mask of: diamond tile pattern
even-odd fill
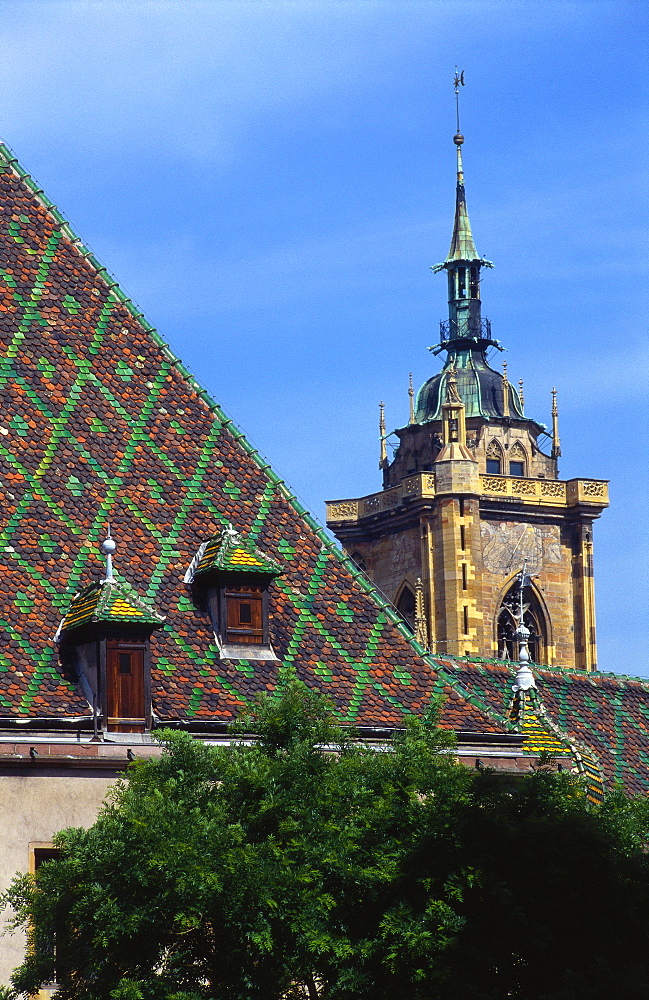
[[[426,656],[394,612],[328,537],[155,332],[4,145],[0,145],[0,487],[3,496],[0,541],[0,716],[49,718],[87,714],[88,704],[62,671],[53,637],[74,596],[103,575],[98,546],[108,521],[118,542],[117,571],[167,622],[152,638],[154,708],[159,717],[230,720],[255,694],[276,684],[276,663],[220,660],[207,616],[194,607],[183,577],[199,547],[231,526],[283,570],[269,587],[272,645],[285,666],[332,695],[342,722],[363,726],[399,725],[405,711],[423,712],[432,696],[444,695],[443,724],[459,731],[491,733],[513,729],[508,717],[513,671],[511,664],[470,662]],[[609,780],[622,780],[630,790],[646,791],[649,784],[649,686],[634,679],[543,670],[538,686],[550,718],[572,740],[591,748]]]
[[[55,717],[88,712],[84,698],[62,673],[53,636],[74,595],[103,575],[98,546],[108,520],[118,544],[116,570],[167,620],[152,640],[154,709],[162,719],[192,717],[227,721],[258,692],[274,685],[277,667],[273,662],[220,661],[207,615],[194,608],[182,578],[199,546],[232,525],[247,541],[281,565],[283,574],[270,584],[271,636],[276,654],[301,677],[331,693],[343,722],[373,726],[400,723],[404,710],[423,712],[432,694],[447,694],[446,726],[496,732],[502,723],[452,690],[445,675],[417,653],[398,618],[340,554],[279,479],[135,309],[5,147],[0,147],[0,325],[2,412],[0,419],[0,457],[3,507],[0,586],[0,715]]]
[[[621,675],[535,668],[538,690],[546,714],[573,745],[590,750],[609,787],[619,782],[632,794],[646,794],[649,790],[649,682]],[[471,691],[501,717],[511,701],[512,664],[487,661],[483,663],[455,661],[453,668],[456,684]],[[585,768],[589,765],[586,754],[582,754]]]
[[[276,576],[282,573],[281,566],[231,529],[225,530],[207,543],[195,571],[195,576],[199,577],[212,571],[247,573]]]
[[[75,596],[60,626],[62,632],[70,632],[75,629],[93,622],[130,624],[159,627],[165,619],[139,597],[132,587],[123,581],[112,579],[91,584]]]

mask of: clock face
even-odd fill
[[[481,526],[481,535],[483,546],[483,564],[486,569],[495,574],[506,576],[521,569],[524,562],[529,575],[538,574],[547,563],[556,564],[562,562],[559,527],[555,525],[541,527],[537,525],[514,522],[483,522]]]

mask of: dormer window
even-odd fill
[[[224,588],[223,594],[225,605],[221,616],[226,626],[226,633],[225,638],[228,643],[242,643],[252,645],[262,645],[269,640],[264,633],[264,625],[267,620],[267,614],[263,614],[268,592],[261,586],[241,586],[231,585]]]
[[[269,627],[269,588],[273,579],[281,573],[281,566],[230,527],[201,546],[185,576],[185,582],[191,584],[197,603],[208,610],[213,626],[216,643],[223,657],[229,659],[276,659],[271,643]]]
[[[109,536],[101,546],[107,558],[105,578],[89,585],[74,597],[57,633],[61,658],[72,673],[92,708],[95,728],[117,733],[142,732],[150,729],[152,723],[150,677],[150,637],[153,631],[161,627],[166,619],[141,598],[129,584],[113,575],[112,558],[116,543]]]

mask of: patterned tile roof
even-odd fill
[[[592,802],[601,802],[603,798],[603,772],[595,755],[585,746],[579,745],[557,726],[550,716],[536,688],[532,687],[528,690],[521,690],[515,683],[507,716],[526,737],[525,746],[527,752],[535,755],[548,754],[561,765],[576,770],[587,780],[588,795]]]
[[[60,625],[60,633],[68,632],[93,623],[118,623],[130,625],[151,626],[159,628],[165,620],[154,608],[140,598],[137,593],[127,582],[113,579],[90,584],[74,597]]]
[[[575,747],[589,749],[600,767],[608,788],[619,782],[633,794],[646,794],[649,790],[649,682],[643,679],[595,672],[588,674],[584,672],[534,667],[538,690],[547,717]],[[502,718],[508,714],[516,665],[506,662],[487,661],[479,662],[457,660],[449,667],[463,690],[467,689],[476,695]],[[589,766],[584,754],[584,768]]]
[[[258,574],[269,576],[281,575],[282,569],[279,563],[272,559],[230,527],[227,527],[198,550],[195,568],[186,577],[186,582],[195,577],[199,577],[215,571]]]
[[[195,607],[183,576],[200,546],[233,525],[246,541],[282,566],[282,574],[269,585],[271,639],[282,664],[332,695],[342,723],[366,726],[400,725],[405,711],[423,712],[432,695],[446,695],[444,725],[460,730],[497,733],[503,725],[478,697],[455,690],[446,671],[426,659],[395,612],[341,553],[231,420],[184,367],[4,146],[0,146],[0,483],[3,517],[0,539],[0,716],[52,718],[87,714],[87,702],[60,665],[53,637],[74,596],[101,576],[97,547],[107,521],[132,554],[122,569],[144,600],[166,616],[166,624],[152,639],[152,698],[157,717],[229,721],[258,692],[274,686],[277,666],[273,661],[220,660],[208,615]]]
[[[252,547],[279,564],[283,572],[269,586],[273,648],[284,665],[332,695],[342,723],[363,726],[400,725],[404,712],[423,712],[432,696],[444,696],[443,725],[463,732],[496,733],[514,730],[507,713],[514,670],[511,664],[474,662],[427,656],[391,607],[338,549],[227,415],[190,374],[4,146],[0,145],[0,480],[3,519],[0,528],[0,718],[83,716],[89,708],[79,689],[65,675],[52,637],[76,594],[87,590],[102,575],[96,548],[107,520],[129,547],[128,577],[145,602],[167,618],[152,640],[152,697],[158,717],[229,721],[258,692],[274,685],[278,666],[272,661],[220,660],[208,616],[195,607],[183,577],[200,547],[232,526]],[[538,684],[549,718],[576,743],[591,748],[609,780],[622,780],[633,791],[649,788],[649,685],[629,678],[542,670]]]

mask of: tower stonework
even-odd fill
[[[451,244],[447,258],[431,270],[448,274],[448,319],[440,324],[440,342],[433,352],[446,354],[443,368],[420,388],[407,425],[392,432],[399,441],[392,462],[387,459],[385,424],[381,407],[381,461],[384,489],[368,496],[328,502],[327,523],[347,552],[419,634],[422,625],[415,622],[416,594],[423,595],[429,644],[433,653],[500,659],[517,659],[515,603],[523,584],[531,659],[536,663],[593,671],[597,666],[595,624],[592,524],[608,504],[607,481],[588,479],[559,480],[558,459],[560,455],[556,393],[552,393],[552,432],[525,414],[522,382],[518,391],[510,384],[505,363],[502,374],[490,366],[488,354],[502,349],[481,313],[481,271],[494,265],[477,254],[467,211],[461,148],[465,140],[459,132],[454,136],[457,159],[456,209]]]

